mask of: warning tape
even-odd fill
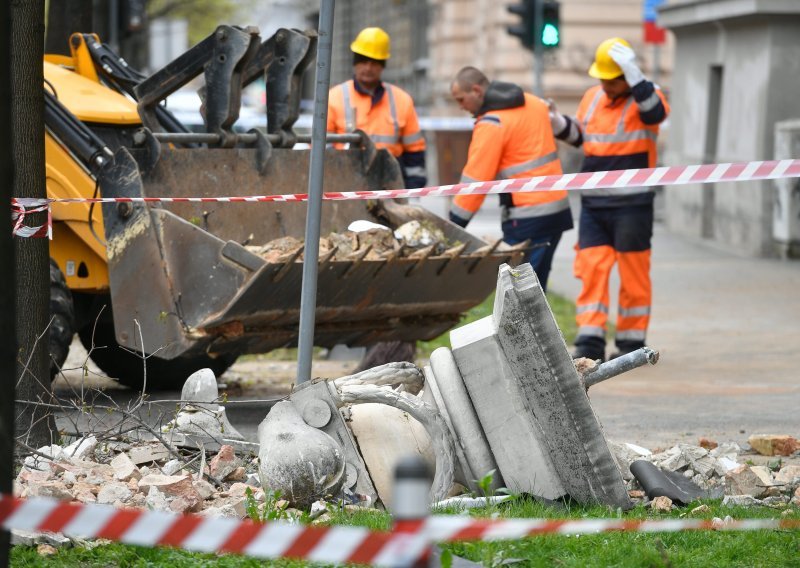
[[[322,200],[362,200],[443,196],[493,194],[563,190],[570,191],[583,191],[626,188],[761,180],[800,177],[800,158],[785,160],[759,161],[633,169],[577,173],[465,183],[410,189],[370,190],[347,192],[323,192]],[[46,207],[53,203],[242,203],[265,202],[301,202],[309,200],[308,194],[279,194],[271,195],[210,197],[114,197],[40,199],[16,198],[17,204],[24,207]]]
[[[102,538],[138,546],[168,546],[203,553],[226,552],[267,559],[290,558],[333,563],[356,563],[386,566],[409,566],[425,555],[429,547],[429,541],[422,533],[386,532],[373,532],[366,528],[345,526],[317,527],[277,522],[256,523],[250,520],[220,517],[205,517],[150,510],[118,509],[106,505],[70,503],[46,498],[18,499],[5,496],[0,501],[0,519],[4,528],[40,532],[57,532],[84,538]]]
[[[496,541],[546,534],[581,535],[625,531],[648,533],[699,530],[746,531],[770,529],[800,529],[800,520],[779,519],[751,519],[727,521],[721,524],[706,520],[675,519],[655,520],[593,519],[558,520],[548,519],[480,519],[458,516],[432,516],[422,520],[399,523],[394,532],[376,532],[362,527],[342,526],[320,527],[298,525],[278,521],[259,523],[246,519],[203,517],[195,515],[136,509],[118,509],[105,505],[72,503],[45,498],[20,499],[4,495],[0,500],[0,522],[4,528],[40,532],[57,532],[85,538],[102,538],[139,546],[169,546],[196,552],[227,552],[268,559],[290,558],[321,562],[370,564],[384,566],[410,566],[425,556],[432,543],[469,540]]]
[[[12,231],[12,235],[29,238],[46,237],[52,239],[52,214],[48,203],[41,200],[32,200],[38,203],[29,204],[25,203],[27,200],[23,198],[12,198],[11,203]],[[24,225],[25,216],[34,213],[47,211],[47,224],[38,226],[28,226]]]

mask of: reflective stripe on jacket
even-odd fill
[[[372,97],[357,91],[352,79],[332,88],[329,94],[327,130],[332,133],[345,133],[360,129],[367,133],[374,142],[377,148],[385,148],[396,157],[408,152],[425,151],[425,141],[419,126],[418,118],[410,95],[398,87],[384,82],[385,93],[374,105]]]
[[[669,106],[662,92],[650,86],[651,95],[648,99],[638,104],[633,94],[612,100],[606,95],[601,86],[597,85],[586,92],[579,106],[576,117],[582,132],[582,139],[585,156],[583,171],[597,171],[639,167],[655,167],[657,158],[657,138],[659,130],[659,124],[646,124],[641,117],[641,113],[652,109],[660,102],[664,108],[664,117],[669,111]],[[652,188],[634,187],[586,191],[583,196],[619,196],[651,192]],[[643,110],[645,103],[648,108]]]
[[[494,110],[478,117],[474,127],[466,164],[462,172],[461,183],[512,178],[522,178],[563,173],[550,123],[547,104],[538,98],[526,93],[524,106]],[[511,193],[511,206],[504,207],[503,220],[536,217],[554,214],[569,208],[566,191],[555,191],[519,193]],[[450,212],[466,222],[476,213],[484,201],[486,195],[458,195],[454,199]]]

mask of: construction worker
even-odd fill
[[[410,95],[398,87],[382,81],[381,77],[387,61],[390,57],[390,37],[383,29],[376,27],[367,27],[360,32],[350,46],[353,56],[353,78],[334,87],[329,94],[327,130],[332,133],[347,133],[359,129],[368,134],[378,148],[385,148],[400,161],[406,188],[424,187],[426,183],[425,156],[425,141],[419,126],[418,118]]]
[[[649,187],[624,188],[586,191],[582,194],[578,244],[574,267],[575,276],[582,281],[582,289],[576,301],[578,332],[573,356],[605,360],[605,335],[609,304],[608,280],[613,264],[617,262],[620,279],[619,308],[616,329],[616,351],[611,358],[644,347],[651,309],[651,291],[650,268],[654,194]],[[581,101],[575,118],[564,116],[552,107],[551,119],[556,137],[584,150],[583,172],[655,167],[656,163],[656,142],[660,124],[668,116],[669,106],[662,92],[644,76],[636,63],[636,56],[629,43],[622,38],[610,38],[599,45],[588,75],[600,80],[600,84],[588,90]]]
[[[476,118],[466,164],[462,171],[461,183],[512,178],[524,178],[544,175],[561,174],[562,170],[550,121],[547,103],[523,90],[515,84],[496,81],[490,82],[481,71],[473,67],[464,67],[457,74],[451,86],[451,93],[462,109],[471,113]],[[530,262],[545,290],[554,253],[563,232],[572,228],[573,224],[566,191],[555,191],[501,194],[503,240],[508,244],[517,244],[527,240],[533,245],[541,245],[530,250],[522,262]],[[449,216],[451,221],[465,228],[484,201],[486,195],[467,194],[454,197]]]

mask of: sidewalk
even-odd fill
[[[639,369],[592,388],[589,395],[610,439],[637,442],[650,448],[680,442],[696,443],[699,436],[744,443],[752,433],[785,433],[800,436],[800,263],[740,256],[668,232],[663,225],[657,223],[653,243],[653,309],[647,344],[661,352],[661,359],[655,367]],[[556,254],[549,284],[551,290],[574,301],[581,283],[573,277],[572,266],[577,229],[565,233]],[[499,220],[493,215],[488,201],[468,229],[478,236],[500,235]],[[610,312],[615,318],[618,280],[614,272],[611,285],[612,304]]]

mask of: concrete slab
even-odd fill
[[[534,478],[539,491],[530,491],[545,498],[568,494],[580,502],[599,502],[621,507],[630,507],[626,488],[568,351],[537,278],[530,266],[526,264],[513,269],[506,265],[500,267],[493,315],[453,331],[450,337],[454,356],[504,479],[509,486],[532,484]]]

